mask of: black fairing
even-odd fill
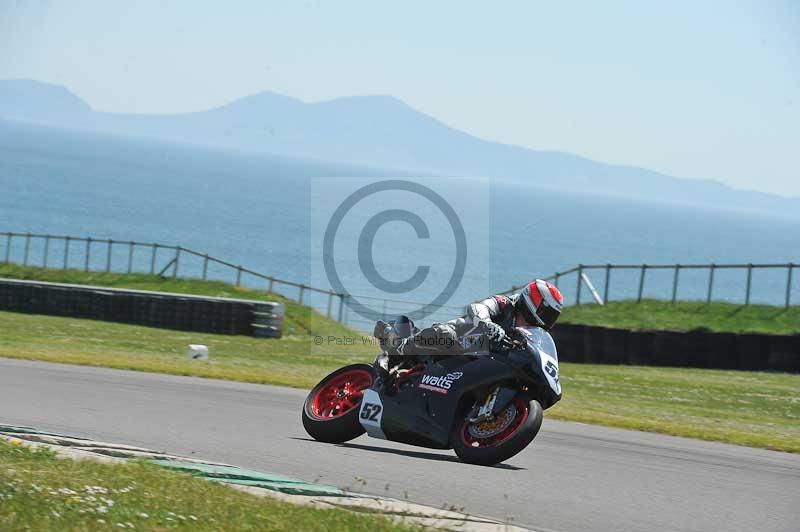
[[[530,372],[531,354],[524,357],[511,355],[480,356],[449,356],[428,364],[425,370],[404,384],[395,395],[381,394],[384,411],[381,426],[387,439],[419,446],[435,448],[449,448],[450,434],[456,422],[476,400],[483,399],[497,384],[512,383],[517,389],[524,385],[535,391],[530,397],[540,399],[537,395],[540,385],[537,380],[541,377]],[[454,376],[462,374],[450,380],[449,388],[429,384],[448,375]],[[543,387],[547,387],[546,380],[542,377]]]
[[[510,361],[524,369],[525,373],[529,375],[528,379],[531,396],[537,399],[541,403],[543,410],[549,408],[561,399],[562,395],[555,393],[548,383],[542,368],[541,358],[536,350],[519,350],[510,352],[508,356]]]

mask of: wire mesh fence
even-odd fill
[[[0,262],[64,270],[72,269],[88,272],[123,273],[141,273],[174,278],[190,278],[231,283],[236,286],[257,289],[280,295],[313,308],[329,318],[365,330],[372,330],[373,323],[348,310],[347,300],[350,295],[279,278],[181,246],[157,243],[31,233],[0,232]],[[385,320],[423,304],[419,302],[363,296],[357,296],[361,299],[372,301],[383,310]],[[447,306],[443,310],[460,312],[463,307]]]
[[[157,243],[30,233],[0,232],[0,261],[28,266],[110,273],[143,273],[175,278],[179,277],[228,282],[236,286],[257,289],[277,294],[311,307],[330,318],[365,331],[372,330],[372,322],[349,310],[347,303],[349,295],[279,278],[181,246]],[[800,299],[800,279],[796,279],[800,263],[767,264],[746,264],[582,264],[546,277],[563,291],[568,304],[599,303],[617,300],[634,300],[641,303],[642,299],[724,301],[746,305],[763,304],[789,306]],[[356,296],[382,308],[383,319],[387,320],[421,305],[419,301],[362,296]],[[464,306],[444,305],[434,317],[455,316],[463,314]],[[502,292],[506,294],[521,290],[524,284]]]
[[[795,278],[800,270],[800,264],[794,263],[764,264],[625,264],[581,265],[556,273],[546,279],[557,285],[570,304],[601,303],[617,300],[633,300],[640,302],[645,299],[656,299],[674,302],[680,300],[711,301],[721,301],[745,305],[764,304],[789,307],[795,301],[800,300],[800,282]],[[523,285],[513,287],[504,293],[511,293],[523,289]]]

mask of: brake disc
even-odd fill
[[[515,419],[517,412],[516,406],[512,403],[500,414],[493,419],[469,424],[468,429],[469,434],[474,438],[483,439],[492,437],[504,431]]]

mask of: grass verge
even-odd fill
[[[800,452],[800,375],[776,373],[699,369],[579,364],[562,363],[560,369],[565,398],[545,414],[553,418],[682,436],[790,452]]]
[[[377,353],[374,347],[363,345],[359,336],[352,346],[338,345],[334,342],[316,346],[308,335],[286,336],[278,340],[170,330],[90,320],[0,312],[0,356],[184,375],[310,388],[324,376],[345,364],[372,361]],[[185,355],[186,346],[191,343],[206,344],[210,349],[210,361],[189,361]]]
[[[710,304],[703,302],[678,302],[674,304],[664,301],[644,300],[640,303],[630,301],[610,302],[603,306],[591,304],[569,307],[564,312],[561,322],[594,325],[641,330],[669,330],[686,331],[696,329],[705,329],[717,332],[784,334],[800,334],[800,305],[787,308],[764,305],[753,305],[745,306],[729,303],[714,302]]]
[[[342,510],[324,510],[290,504],[249,494],[184,473],[171,471],[143,462],[116,464],[58,458],[48,449],[19,446],[0,439],[0,530],[103,530],[136,529],[161,530],[179,528],[198,530],[355,530],[411,530],[379,517],[356,514]]]
[[[328,373],[348,363],[370,361],[376,355],[376,346],[355,332],[293,302],[287,302],[286,336],[277,340],[176,331],[89,320],[0,312],[0,356],[60,362],[310,388]],[[795,452],[800,452],[800,375],[677,368],[596,365],[563,363],[560,368],[565,398],[548,412],[549,417]],[[165,279],[154,276],[135,276],[54,271],[0,265],[0,275],[35,279],[248,298],[264,298],[264,294],[219,283]],[[212,358],[208,361],[189,361],[183,353],[188,343],[209,344]],[[564,316],[574,319],[573,313],[595,313],[599,307],[569,308]],[[646,302],[634,309],[643,312],[661,312]],[[354,339],[348,346],[335,340],[344,338]],[[625,304],[615,310],[624,317]],[[673,313],[670,303],[658,304]],[[317,336],[322,339],[321,346],[314,343]]]

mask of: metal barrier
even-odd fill
[[[592,325],[561,323],[551,331],[558,346],[559,361],[598,364],[625,364],[649,366],[696,367],[706,368],[763,371],[767,370],[800,373],[800,335],[779,335],[775,334],[716,332],[700,329],[685,331],[651,330],[630,330]]]
[[[242,334],[270,338],[279,338],[282,333],[285,306],[281,303],[183,294],[25,280],[0,278],[0,309],[15,312],[74,317],[143,325],[170,329],[225,334]]]

